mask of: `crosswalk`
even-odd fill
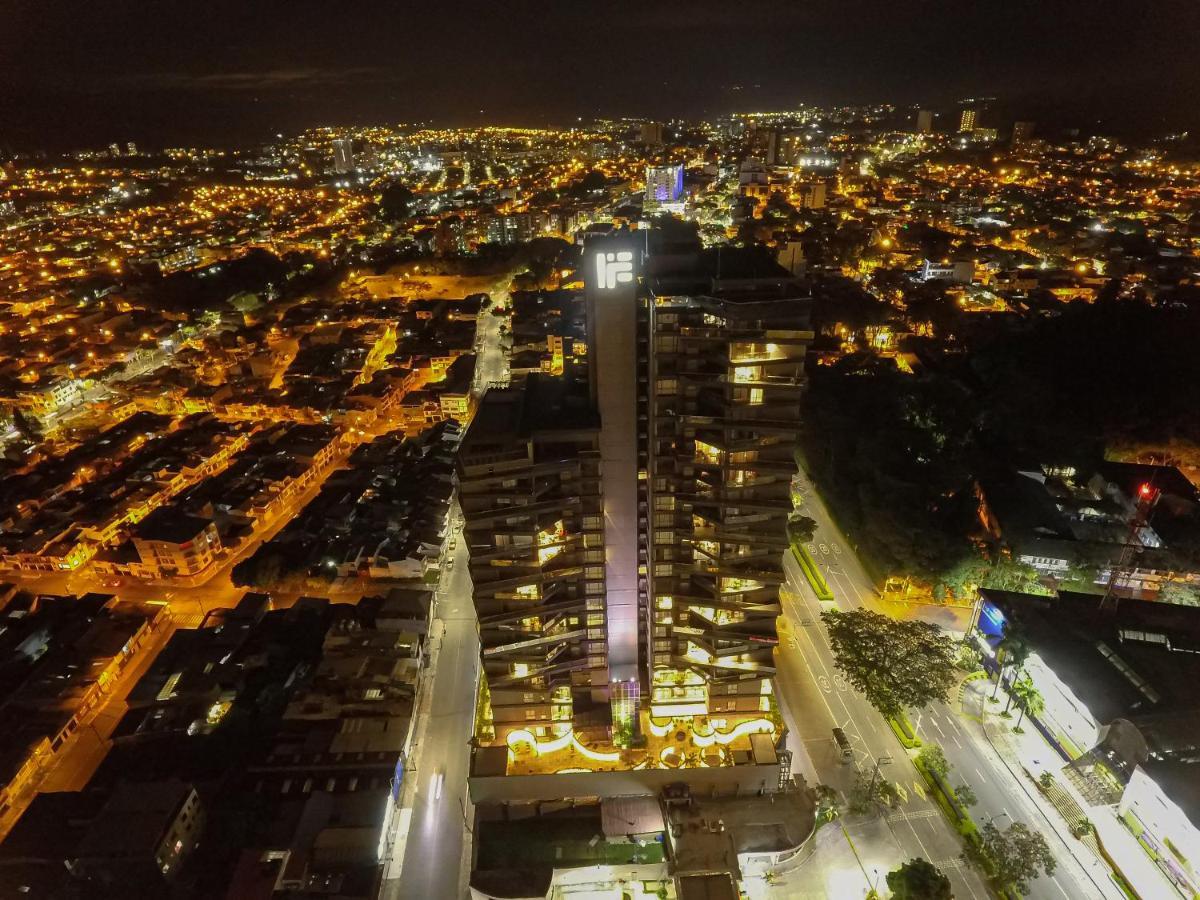
[[[960,857],[956,857],[935,861],[934,864],[939,870],[945,871],[948,869],[963,869],[966,865],[964,860]]]
[[[941,811],[936,808],[930,807],[930,808],[907,811],[901,811],[889,814],[886,818],[889,823],[933,818],[941,815]]]

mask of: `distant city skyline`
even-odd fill
[[[600,18],[581,6],[523,3],[519,15],[479,3],[455,11],[423,10],[418,18],[375,10],[351,15],[328,5],[303,9],[268,1],[249,8],[223,0],[205,5],[202,15],[174,0],[127,11],[65,3],[52,7],[23,0],[0,0],[9,40],[0,68],[0,112],[5,124],[0,147],[66,149],[132,140],[153,145],[246,142],[317,125],[348,125],[423,120],[445,125],[558,123],[597,116],[712,117],[739,109],[889,102],[939,107],[971,94],[996,95],[1018,117],[1098,130],[1156,132],[1193,127],[1199,115],[1191,100],[1200,86],[1189,43],[1200,30],[1200,8],[1184,0],[1163,0],[1134,16],[1115,0],[1003,8],[932,2],[917,14],[876,1],[858,5],[853,16],[829,0],[782,8],[766,3],[609,4]],[[641,37],[652,33],[659,37],[649,49]]]

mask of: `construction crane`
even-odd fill
[[[1134,511],[1130,521],[1130,528],[1117,562],[1111,566],[1104,593],[1098,608],[1102,612],[1107,610],[1111,601],[1111,611],[1115,614],[1119,607],[1120,595],[1116,593],[1115,588],[1119,577],[1131,573],[1136,567],[1136,557],[1140,555],[1145,546],[1142,541],[1141,530],[1149,526],[1149,521],[1161,493],[1151,481],[1139,485],[1134,501]]]

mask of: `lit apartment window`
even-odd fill
[[[718,464],[721,462],[723,451],[716,447],[699,440],[695,440],[695,461],[713,464]]]

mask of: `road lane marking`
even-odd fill
[[[1068,898],[1070,900],[1070,896],[1061,885],[1056,876],[1051,876],[1051,880],[1063,895],[1063,896]]]
[[[987,781],[983,774],[978,767],[975,767],[975,771],[976,771],[980,779],[983,783],[987,783]]]
[[[819,652],[815,640],[807,633],[805,639],[811,647],[811,654],[801,648],[799,655],[808,666],[811,674],[815,676],[818,668],[827,674],[828,670]],[[839,694],[838,701],[846,715],[842,728],[853,734],[865,745],[861,728],[843,697]],[[928,849],[911,822],[907,822],[909,830],[921,851],[921,855],[926,859],[931,858]],[[979,894],[965,877],[964,886],[973,898],[979,898]],[[834,722],[839,719],[834,714],[831,706],[822,693],[817,695],[821,697]],[[873,717],[878,714],[869,707],[865,715],[873,730]],[[823,644],[832,657],[832,652],[829,647],[827,635],[821,630]],[[932,831],[939,839],[946,836],[935,827]],[[789,598],[789,602],[799,611],[799,603]],[[866,701],[860,697],[857,702],[866,706]],[[888,823],[889,830],[895,832],[890,823]]]

